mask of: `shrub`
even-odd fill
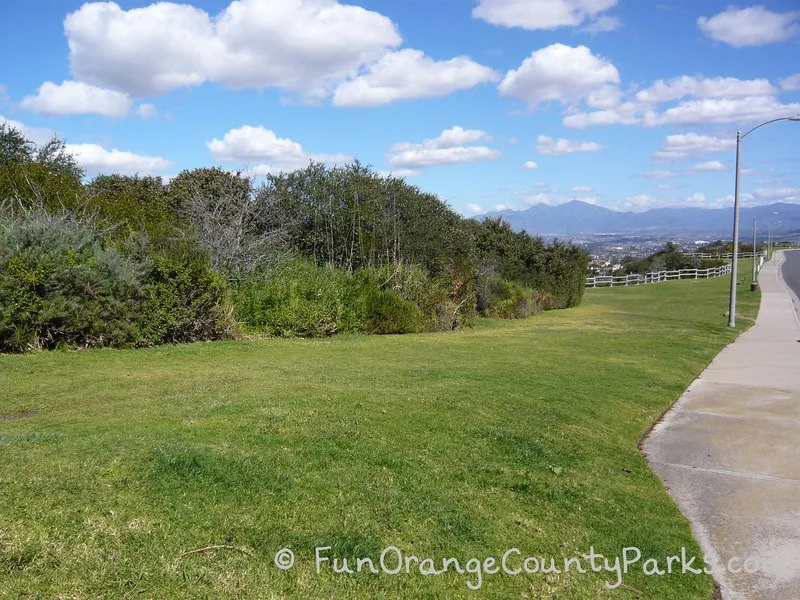
[[[139,315],[142,338],[145,343],[153,344],[222,339],[230,337],[233,327],[233,312],[225,280],[212,269],[207,259],[192,256],[181,258],[150,255],[152,267],[146,275],[147,286]]]
[[[533,292],[518,283],[497,279],[490,284],[490,296],[484,311],[485,316],[492,317],[499,317],[507,319],[522,318],[528,317],[534,312],[536,307],[534,301]]]
[[[264,280],[252,278],[237,288],[235,295],[236,318],[247,326],[271,335],[286,337],[290,336],[319,337],[341,332],[386,334],[455,329],[472,323],[467,302],[453,303],[458,296],[451,297],[447,285],[429,277],[424,269],[415,266],[397,265],[364,269],[352,274],[343,269],[315,265],[309,261],[297,259],[271,271]]]
[[[148,254],[135,244],[117,246],[106,243],[92,221],[78,219],[74,214],[64,213],[52,215],[42,210],[26,210],[11,216],[0,217],[0,351],[13,352],[56,347],[134,346],[227,337],[233,324],[225,282],[210,269],[208,261],[196,256],[166,258],[156,254]]]
[[[352,304],[352,286],[348,274],[344,271],[327,267],[318,267],[308,261],[294,260],[270,271],[264,279],[253,278],[240,285],[235,293],[235,312],[237,319],[247,326],[271,335],[286,337],[298,336],[305,337],[317,337],[330,335],[337,332],[358,331]]]
[[[68,215],[52,216],[43,212],[28,212],[19,220],[0,220],[0,351],[21,351],[65,345],[82,347],[133,344],[137,339],[135,320],[137,305],[143,294],[143,277],[148,267],[147,262],[123,255],[115,249],[104,247],[90,224],[81,223]]]

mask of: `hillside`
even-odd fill
[[[487,213],[486,217],[502,216],[515,230],[524,230],[533,235],[563,235],[617,233],[637,233],[665,231],[675,233],[683,231],[710,234],[714,237],[730,237],[733,217],[733,208],[715,209],[687,208],[661,208],[640,212],[626,212],[616,211],[576,200],[556,206],[538,204],[522,211],[507,210]],[[782,203],[740,209],[741,225],[744,232],[752,227],[753,217],[759,218],[762,222],[760,229],[765,232],[767,223],[780,221],[779,236],[800,232],[800,205]]]

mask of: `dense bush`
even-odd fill
[[[314,163],[295,172],[269,176],[260,187],[244,175],[210,167],[185,171],[166,184],[158,176],[99,175],[84,185],[83,173],[60,139],[39,146],[4,124],[0,128],[0,202],[9,201],[0,217],[0,352],[66,346],[133,346],[229,337],[236,319],[248,328],[280,336],[323,336],[338,332],[395,333],[450,330],[470,325],[476,314],[520,318],[544,309],[573,307],[581,301],[588,256],[578,248],[516,232],[500,219],[464,219],[438,198],[396,178],[383,176],[358,162],[334,168]]]
[[[390,266],[363,269],[352,274],[342,269],[314,265],[310,260],[297,259],[274,269],[263,279],[251,279],[236,289],[236,317],[247,327],[273,335],[315,337],[330,335],[339,332],[385,334],[454,329],[471,323],[471,303],[458,301],[460,292],[453,293],[440,282],[433,280],[420,267]]]
[[[471,231],[480,265],[475,271],[476,284],[480,290],[477,310],[482,313],[491,302],[489,286],[494,285],[498,278],[508,282],[513,282],[531,290],[534,301],[534,311],[555,308],[566,308],[579,305],[584,292],[586,271],[589,263],[589,254],[574,246],[568,246],[557,241],[548,246],[539,238],[533,237],[526,233],[513,231],[508,223],[499,218],[471,222]]]
[[[79,219],[68,213],[51,214],[42,210],[25,210],[13,216],[0,216],[0,351],[24,351],[38,348],[151,345],[164,342],[219,338],[229,334],[232,323],[226,305],[227,294],[224,282],[201,259],[169,260],[146,252],[133,244],[128,252],[104,241],[93,222]]]

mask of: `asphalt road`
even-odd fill
[[[792,289],[796,296],[800,297],[800,250],[784,252],[785,260],[782,266],[782,276],[784,280]]]

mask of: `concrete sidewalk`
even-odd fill
[[[800,600],[800,326],[791,293],[779,276],[784,254],[779,253],[763,267],[759,279],[763,296],[756,324],[723,351],[690,387],[643,443],[644,453],[687,518],[707,558],[725,566],[731,558],[757,558],[761,569],[755,574],[725,572],[716,576],[725,600]]]

